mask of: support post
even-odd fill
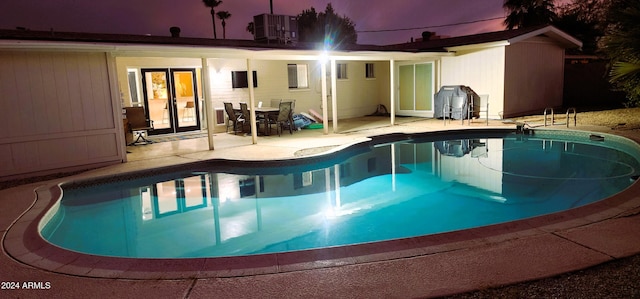
[[[208,143],[209,145],[209,150],[214,150],[213,131],[215,127],[215,111],[212,98],[211,97],[211,90],[210,71],[208,62],[207,58],[202,58],[202,75],[203,89],[204,93],[203,96],[205,104]]]
[[[247,58],[247,76],[249,84],[248,83],[249,91],[249,98],[250,98],[249,102],[250,120],[251,124],[250,124],[252,139],[252,144],[257,144],[257,133],[256,116],[254,107],[256,107],[255,103],[255,99],[253,81],[254,83],[251,59]]]
[[[331,58],[331,90],[332,110],[332,119],[333,133],[337,133],[338,129],[338,119],[337,96],[337,81],[336,60]]]
[[[395,125],[395,106],[396,108],[395,101],[395,90],[396,92],[395,78],[394,73],[395,75],[395,60],[391,59],[390,62],[390,94],[390,122],[392,126]]]
[[[321,66],[321,90],[322,88],[321,95],[322,99],[323,123],[323,132],[326,136],[328,133],[328,116],[327,97],[328,93],[327,92],[327,87],[326,72],[327,74],[326,61],[323,59],[320,60]]]

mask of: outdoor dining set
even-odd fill
[[[231,128],[234,133],[251,133],[251,123],[250,110],[254,110],[256,117],[256,127],[259,133],[265,135],[270,135],[273,128],[275,127],[279,137],[284,129],[288,129],[291,135],[295,129],[293,118],[293,113],[295,105],[295,100],[288,100],[272,99],[269,106],[263,106],[261,102],[255,107],[250,108],[246,102],[241,102],[238,108],[233,107],[233,104],[229,102],[224,102],[224,106],[227,117],[227,133]]]

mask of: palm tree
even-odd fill
[[[505,0],[503,7],[509,14],[505,19],[504,23],[508,29],[520,28],[552,23],[556,17],[554,0]]]
[[[215,12],[215,8],[221,4],[222,4],[222,1],[212,0],[203,0],[203,4],[204,3],[206,7],[210,7],[211,10],[210,11],[212,19],[213,25],[214,40],[215,39],[217,39],[216,26],[215,21],[215,17],[216,13]]]
[[[221,11],[217,12],[217,14],[218,17],[221,21],[222,26],[223,30],[223,39],[226,39],[226,19],[230,18],[231,16],[231,14],[227,11]]]

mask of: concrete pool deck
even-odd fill
[[[301,155],[312,154],[367,140],[367,136],[398,132],[417,132],[467,128],[455,122],[443,128],[442,121],[423,120],[407,122],[391,127],[346,129],[346,133],[323,135],[318,131],[303,131],[288,135],[259,138],[259,145],[251,145],[250,137],[216,134],[216,150],[208,152],[205,138],[130,147],[129,162],[85,172],[72,176],[0,190],[0,227],[3,231],[3,254],[0,258],[0,280],[4,287],[15,287],[17,282],[20,289],[0,289],[2,297],[98,297],[243,298],[265,297],[269,298],[302,297],[337,298],[382,298],[436,297],[546,277],[584,268],[640,253],[640,184],[636,183],[624,192],[604,201],[570,211],[521,221],[457,232],[373,244],[244,258],[218,259],[198,259],[193,261],[109,259],[68,252],[46,244],[34,234],[35,221],[51,202],[50,192],[60,182],[113,175],[119,173],[216,158],[253,160],[294,158]],[[607,131],[607,128],[577,127],[593,131]],[[515,127],[493,121],[491,127]],[[475,123],[470,128],[487,128],[483,124]],[[638,142],[639,136],[626,136]]]

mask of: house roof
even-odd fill
[[[93,33],[17,30],[0,30],[0,40],[44,42],[48,41],[55,42],[130,45],[160,45],[190,47],[225,48],[235,48],[251,50],[322,50],[322,44],[316,43],[305,43],[299,42],[295,44],[267,43],[250,40],[216,39],[183,37],[140,35]],[[351,45],[339,51],[402,52],[414,53],[427,52],[446,52],[455,51],[456,47],[488,44],[500,42],[510,44],[541,35],[548,37],[567,48],[581,47],[582,43],[578,40],[552,26],[538,26],[532,27],[439,39],[383,46],[375,45]]]
[[[503,42],[511,44],[537,36],[546,36],[557,42],[567,48],[576,48],[582,46],[582,42],[554,27],[549,25],[537,26],[508,30],[492,32],[463,36],[406,43],[386,46],[387,50],[425,52],[449,51],[456,47],[472,45],[479,45],[491,43]]]
[[[164,36],[142,35],[117,34],[44,31],[18,30],[12,30],[0,29],[0,40],[50,41],[61,42],[107,43],[112,44],[170,45],[179,46],[188,46],[211,47],[256,49],[281,49],[304,50],[311,50],[322,49],[322,45],[318,43],[310,43],[298,42],[294,44],[290,44],[258,42],[253,40],[221,39]],[[369,45],[353,45],[343,50],[359,51],[363,50],[372,51],[385,51],[385,46]]]

